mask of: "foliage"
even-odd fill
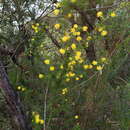
[[[114,130],[121,129],[126,130],[130,129],[129,107],[130,73],[129,69],[130,65],[129,60],[130,54],[129,50],[130,34],[129,12],[130,2],[120,2],[113,5],[114,0],[109,1],[95,0],[94,1],[84,0],[79,1],[77,0],[63,0],[59,2],[42,1],[31,1],[27,2],[26,0],[19,3],[12,3],[12,7],[10,6],[9,10],[10,14],[5,10],[6,15],[4,17],[1,24],[0,41],[0,46],[5,46],[9,49],[12,48],[16,48],[15,63],[11,58],[15,55],[5,57],[1,55],[1,58],[8,66],[7,70],[10,81],[13,85],[15,90],[21,98],[25,110],[30,122],[31,122],[33,129],[40,130],[42,128],[50,130],[88,130],[92,129],[107,130]],[[21,9],[20,6],[26,5],[23,9],[21,13],[13,14],[12,10],[18,6],[19,5],[18,9]],[[46,15],[38,17],[40,9],[46,13]],[[37,3],[34,9],[33,8],[29,9],[30,6],[34,6],[34,3]],[[45,2],[49,5],[46,11],[46,6]],[[14,20],[12,16],[19,17]],[[25,33],[20,29],[26,29]],[[7,122],[1,122],[2,126]],[[8,7],[9,7],[8,3],[4,3]],[[100,8],[96,8],[98,4]],[[2,120],[6,119],[2,116]],[[13,25],[15,21],[17,24]],[[1,129],[7,129],[6,127]],[[11,130],[11,125],[9,129]],[[9,120],[9,117],[6,117]]]

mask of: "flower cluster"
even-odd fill
[[[22,91],[26,91],[26,88],[23,86],[17,86],[17,90]]]
[[[40,115],[36,112],[32,112],[33,118],[35,119],[31,120],[37,124],[42,124],[40,125],[44,124],[44,120],[42,119],[41,119]]]

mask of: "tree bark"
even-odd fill
[[[27,117],[23,110],[22,105],[20,101],[20,99],[17,94],[13,89],[13,88],[10,83],[6,72],[4,67],[2,61],[0,61],[0,87],[2,91],[2,93],[7,103],[7,106],[9,113],[13,120],[15,127],[16,130],[32,130],[31,126],[29,125],[27,121]]]

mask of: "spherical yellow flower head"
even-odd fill
[[[39,26],[41,25],[38,23],[36,23],[37,28]]]
[[[87,37],[87,41],[89,41],[93,39],[91,38],[93,37],[89,36]]]
[[[76,32],[75,28],[71,28],[70,31],[72,33]]]
[[[38,124],[39,124],[40,120],[40,115],[38,114],[36,114],[34,118],[35,118],[35,123]]]
[[[88,29],[88,27],[87,26],[83,26],[82,30],[86,32]]]
[[[57,16],[59,15],[60,11],[59,9],[55,9],[53,12],[54,15]]]
[[[62,36],[62,41],[65,42],[66,42],[71,38],[68,36],[64,36],[63,38]]]
[[[108,60],[104,57],[102,57],[101,60],[102,62],[106,62]]]
[[[42,119],[41,118],[39,122],[41,125],[44,124],[44,120]]]
[[[23,87],[19,86],[17,88],[18,90],[22,90],[20,89]]]
[[[32,38],[31,40],[34,41],[36,39]]]
[[[81,79],[78,77],[76,77],[75,80],[77,80],[77,81]]]
[[[81,52],[80,51],[76,51],[76,55],[79,56],[81,56]]]
[[[81,56],[81,52],[80,51],[76,51],[75,55],[75,59],[76,61],[80,60]]]
[[[54,25],[55,29],[58,29],[56,30],[60,29],[61,25],[60,24],[56,24]]]
[[[32,25],[32,28],[36,34],[39,30],[38,27],[39,26],[34,25]]]
[[[81,78],[83,78],[83,74],[82,74],[78,76]]]
[[[76,0],[70,0],[71,3],[76,3],[78,1]]]
[[[80,64],[84,62],[84,61],[81,57],[78,61]]]
[[[98,30],[100,32],[102,32],[104,28],[103,27],[99,27]]]
[[[92,61],[92,65],[97,65],[99,63],[96,61]]]
[[[66,50],[61,48],[59,51],[60,53],[64,55],[66,51]]]
[[[82,39],[81,35],[80,37],[79,35],[76,39],[77,41],[81,41]]]
[[[116,17],[116,13],[114,12],[113,12],[109,15],[112,17]]]
[[[89,69],[89,65],[83,65],[83,68],[86,69],[84,70]]]
[[[24,91],[27,89],[23,87],[21,90]]]
[[[74,77],[75,75],[75,73],[70,71],[71,72],[69,72],[65,75],[68,77]]]
[[[75,32],[75,35],[78,36],[82,33],[79,32]]]
[[[101,32],[101,36],[105,36],[109,33],[105,30],[104,30]]]
[[[64,95],[69,91],[67,90],[69,89],[65,88],[63,89],[62,90],[62,94]]]
[[[50,64],[50,60],[49,59],[45,59],[47,60],[44,60],[45,65],[46,64]]]
[[[74,118],[77,119],[80,117],[77,115],[76,114]]]
[[[103,13],[104,12],[101,11],[97,12],[97,17],[103,17]]]
[[[66,78],[66,80],[64,81],[69,82],[70,80],[70,78]]]
[[[54,71],[55,69],[55,67],[54,66],[50,66],[50,71]]]
[[[98,66],[95,68],[99,71],[103,69],[103,67],[99,65],[100,66]]]
[[[42,74],[40,74],[38,75],[39,79],[40,79],[44,78],[44,75]]]
[[[75,24],[74,23],[73,28],[77,29],[79,27],[77,26],[79,25]]]
[[[71,18],[73,16],[72,13],[68,13],[67,16],[67,18]]]
[[[71,46],[72,50],[75,50],[76,48],[76,44],[74,42]]]
[[[88,69],[92,69],[93,67],[94,66],[90,64],[89,66],[88,64]]]
[[[62,65],[60,65],[60,69],[64,69],[64,66]]]

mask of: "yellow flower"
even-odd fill
[[[80,117],[77,115],[76,114],[74,118],[77,119]]]
[[[36,23],[37,28],[40,24],[38,23]]]
[[[74,77],[75,75],[76,74],[72,72],[68,72],[66,76],[69,77]]]
[[[116,13],[114,12],[113,12],[109,15],[112,17],[116,17]]]
[[[75,39],[78,41],[81,41],[82,39],[83,38],[79,36]]]
[[[32,25],[32,29],[35,29],[36,28],[35,25]]]
[[[32,38],[31,40],[34,41],[36,39]]]
[[[59,9],[55,9],[53,12],[53,13],[55,16],[59,15],[60,11]]]
[[[62,65],[60,65],[60,69],[64,69],[64,66]]]
[[[22,91],[25,91],[26,89],[27,88],[22,88]]]
[[[78,25],[76,24],[74,24],[73,27],[74,28],[76,29],[77,27],[78,29]]]
[[[83,74],[82,74],[78,76],[81,78],[83,78]]]
[[[102,62],[106,62],[106,58],[104,57],[102,57],[101,60]]]
[[[20,86],[18,86],[17,89],[19,90],[23,87]]]
[[[80,64],[84,62],[84,61],[81,57],[78,61]]]
[[[101,69],[102,71],[103,67],[99,65],[99,66],[96,67],[96,69],[100,71]]]
[[[41,115],[37,114],[35,116],[35,122],[37,125],[40,121],[40,116]]]
[[[93,38],[90,36],[88,36],[87,39],[89,41]]]
[[[42,124],[44,124],[44,120],[42,119],[40,119],[39,123]]]
[[[93,67],[91,64],[87,67],[90,69],[94,68]]]
[[[87,26],[83,26],[82,30],[85,31],[89,30],[88,29],[88,27]]]
[[[76,48],[76,44],[74,42],[71,46],[72,50],[75,50]]]
[[[81,79],[78,77],[76,77],[75,80],[77,80],[77,81]]]
[[[81,56],[81,52],[80,51],[76,51],[75,60],[80,60],[81,57],[79,56]]]
[[[62,36],[62,41],[65,42],[69,40],[71,38],[68,36],[64,36],[63,38]]]
[[[39,79],[40,79],[44,78],[44,75],[42,74],[40,74],[38,75]]]
[[[69,56],[69,60],[72,60],[74,58],[70,57]]]
[[[69,82],[70,80],[70,78],[66,78],[66,82]]]
[[[97,12],[97,17],[103,17],[103,13],[104,12],[101,11]]]
[[[72,16],[71,12],[70,14],[69,12],[67,15],[68,18],[71,18]]]
[[[63,89],[62,90],[62,94],[64,95],[69,91],[67,90],[69,89],[65,88]]]
[[[89,65],[83,65],[83,68],[86,69],[84,70],[89,69]]]
[[[73,65],[77,64],[75,63],[77,62],[73,60],[71,63]]]
[[[56,3],[56,7],[59,8],[61,7],[61,3],[57,2],[59,3]]]
[[[103,27],[99,27],[98,30],[100,32],[104,31],[103,30]]]
[[[56,24],[54,25],[55,29],[59,30],[58,29],[62,26],[60,24]]]
[[[81,52],[79,51],[77,51],[75,52],[77,56],[81,56]]]
[[[78,1],[76,0],[71,0],[70,2],[72,3],[76,3]]]
[[[55,67],[54,66],[50,66],[50,71],[54,71],[55,69]]]
[[[66,51],[64,51],[66,50],[61,48],[59,51],[60,53],[64,55]]]
[[[93,61],[92,63],[93,65],[97,65],[99,63],[97,61]]]
[[[50,60],[49,59],[45,59],[47,60],[44,60],[45,65],[46,64],[50,64]]]
[[[78,37],[80,34],[80,32],[75,32]]]
[[[105,36],[109,33],[105,30],[104,30],[101,32],[101,36]]]
[[[71,28],[70,31],[70,32],[74,33],[76,31],[75,28]]]

